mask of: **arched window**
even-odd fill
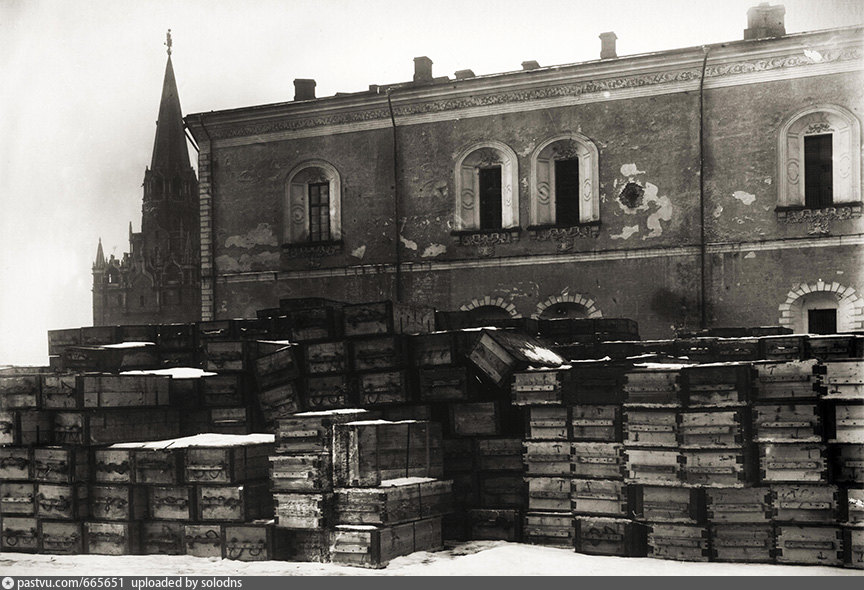
[[[337,241],[341,239],[341,181],[337,170],[327,162],[314,160],[299,165],[288,175],[285,198],[283,230],[283,240],[288,243],[321,242]]]
[[[799,112],[789,119],[780,132],[778,151],[779,159],[778,181],[779,188],[778,207],[801,207],[813,209],[860,201],[860,126],[857,118],[847,110],[834,105],[818,105]]]
[[[835,283],[827,283],[820,280],[813,283],[799,285],[789,293],[785,302],[780,305],[779,325],[790,328],[797,333],[829,333],[851,331],[864,329],[864,299],[858,296],[856,289]]]
[[[579,134],[568,134],[546,140],[537,147],[531,157],[530,206],[530,222],[532,226],[554,225],[568,226],[599,221],[599,175],[598,150],[591,140]]]
[[[579,319],[589,317],[590,314],[586,306],[572,302],[562,302],[551,305],[543,310],[539,315],[539,319],[552,319],[575,318]]]
[[[518,164],[515,152],[502,142],[490,141],[473,146],[464,152],[457,158],[455,171],[456,199],[455,230],[491,230],[515,227],[519,226],[518,181]]]

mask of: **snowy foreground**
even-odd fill
[[[460,543],[438,552],[419,552],[393,560],[386,569],[376,570],[321,564],[272,561],[254,563],[180,556],[124,556],[110,557],[99,555],[61,556],[0,553],[0,573],[11,576],[80,575],[128,575],[132,576],[197,575],[215,576],[234,575],[272,575],[276,576],[313,575],[389,575],[463,576],[478,575],[517,576],[557,575],[580,576],[610,575],[711,576],[863,576],[864,571],[829,567],[678,562],[645,558],[626,558],[582,555],[569,550],[494,541]]]

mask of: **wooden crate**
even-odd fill
[[[407,334],[428,332],[435,331],[435,311],[432,307],[414,304],[398,303],[390,301],[377,302],[349,305],[343,306],[343,323],[345,336],[354,336],[378,334]]]
[[[849,527],[843,527],[843,534],[844,558],[844,566],[849,568],[864,569],[864,529]]]
[[[827,419],[830,424],[828,435],[829,441],[836,444],[864,444],[864,404],[854,403],[831,402],[826,409],[828,413]]]
[[[185,554],[200,557],[221,559],[224,553],[222,525],[218,523],[207,523],[203,524],[184,524],[184,534],[183,545]]]
[[[711,523],[720,524],[745,524],[768,523],[772,517],[772,500],[769,488],[761,487],[751,488],[709,488],[705,489],[707,512],[707,518]]]
[[[683,369],[681,375],[688,407],[731,407],[745,405],[749,402],[754,370],[750,363],[716,363],[718,364],[689,366]]]
[[[570,407],[571,417],[570,422],[573,441],[620,442],[622,439],[622,419],[620,405],[589,405],[581,404]]]
[[[796,404],[766,405],[758,404],[753,406],[754,440],[758,442],[773,442],[777,443],[792,442],[822,442],[822,419],[817,404]]]
[[[334,425],[342,423],[375,418],[378,415],[363,409],[345,409],[338,410],[315,412],[304,412],[278,421],[276,432],[276,452],[280,454],[329,453],[332,449],[333,433]]]
[[[718,360],[717,347],[718,338],[710,337],[693,337],[691,338],[677,338],[674,343],[675,356],[703,363],[709,363]]]
[[[180,433],[180,416],[178,410],[171,408],[120,408],[73,412],[55,412],[54,417],[54,439],[57,444],[84,445],[110,444],[124,442],[170,439],[178,437]]]
[[[282,529],[285,533],[283,537],[285,559],[297,562],[307,562],[326,563],[331,561],[330,554],[330,532],[326,530],[312,530]]]
[[[286,418],[301,411],[302,405],[300,386],[298,382],[290,381],[281,384],[272,386],[267,389],[258,389],[257,398],[266,422],[273,427],[278,419]]]
[[[304,355],[304,367],[307,374],[312,375],[320,375],[339,374],[348,372],[350,359],[346,340],[325,342],[310,342],[303,347]]]
[[[528,510],[538,512],[571,512],[571,481],[569,477],[530,477],[526,479],[528,490]]]
[[[832,470],[831,474],[833,481],[840,483],[857,485],[864,484],[864,444],[837,444],[831,446],[831,460],[830,462]]]
[[[644,525],[630,520],[589,516],[576,516],[575,521],[575,552],[593,555],[604,555],[628,557],[644,557],[647,553],[646,529]]]
[[[659,486],[632,486],[630,500],[631,512],[634,519],[656,523],[673,523],[700,524],[704,522],[706,517],[706,511],[705,490],[694,488]]]
[[[81,328],[72,328],[70,329],[48,330],[48,355],[60,355],[66,347],[80,345],[81,343]]]
[[[571,549],[575,546],[575,529],[573,517],[569,513],[541,512],[537,511],[525,513],[523,528],[523,539],[526,543]]]
[[[68,483],[85,482],[90,479],[91,466],[89,453],[86,448],[70,446],[63,447],[59,446],[33,448],[33,479],[38,482],[55,483]]]
[[[678,414],[676,409],[654,408],[642,408],[627,406],[624,412],[624,443],[627,448],[636,447],[664,447],[677,448],[679,443],[678,430]]]
[[[389,335],[354,339],[350,341],[350,350],[351,366],[353,370],[358,372],[369,371],[383,371],[402,368],[407,365],[408,359],[407,341],[403,335]]]
[[[36,484],[32,482],[20,482],[0,481],[0,516],[35,516],[36,512]]]
[[[747,408],[741,408],[732,410],[720,411],[697,411],[689,410],[680,412],[678,416],[678,434],[680,442],[680,448],[687,449],[730,448],[739,447],[750,441],[750,414]]]
[[[84,553],[83,524],[79,522],[40,520],[38,525],[39,531],[39,553],[63,555],[78,555]]]
[[[270,443],[253,443],[228,446],[199,447],[195,446],[185,448],[185,459],[184,480],[188,483],[212,484],[221,483],[235,483],[268,478],[270,464],[269,457],[274,451],[274,445]]]
[[[275,527],[272,520],[268,521],[260,520],[252,523],[240,524],[223,524],[224,538],[224,558],[245,561],[259,561],[282,560],[288,559],[288,536],[289,531]]]
[[[482,402],[451,404],[450,409],[450,425],[453,433],[462,436],[492,436],[501,434],[501,411],[500,402]]]
[[[773,526],[769,523],[762,524],[713,524],[710,529],[712,560],[722,562],[767,563],[774,563],[774,548],[775,540]]]
[[[843,549],[842,528],[835,526],[802,526],[787,524],[778,524],[775,529],[776,535],[776,559],[778,563],[813,565],[843,566]]]
[[[33,464],[32,449],[29,447],[0,447],[0,481],[17,480],[30,480],[33,476]]]
[[[807,350],[808,356],[823,360],[859,358],[864,357],[864,336],[852,334],[834,334],[830,335],[810,335],[807,344]]]
[[[846,501],[845,522],[849,525],[857,526],[864,525],[864,489],[853,489],[851,488],[846,490]]]
[[[250,352],[247,342],[240,340],[207,340],[203,343],[204,370],[222,373],[247,371],[252,367],[249,360]]]
[[[102,345],[111,344],[119,342],[119,326],[93,326],[80,328],[81,340],[81,345]]]
[[[82,407],[83,403],[77,387],[77,375],[73,374],[42,375],[40,408],[45,409],[54,409],[58,410],[71,409],[77,409]]]
[[[827,481],[826,446],[810,443],[790,443],[780,444],[766,443],[758,445],[760,460],[760,480],[765,483],[778,482],[803,482],[818,483]]]
[[[149,514],[150,518],[164,520],[195,521],[197,513],[196,504],[197,496],[195,486],[187,485],[163,486],[147,486]]]
[[[773,512],[773,519],[779,522],[802,523],[818,523],[831,524],[840,520],[840,493],[837,486],[822,485],[774,484],[771,488]]]
[[[211,341],[220,341],[237,339],[236,320],[230,319],[221,320],[201,321],[196,323],[198,330],[198,341],[204,348]]]
[[[205,411],[206,421],[204,430],[197,430],[188,434],[196,434],[204,432],[211,432],[225,434],[233,434],[240,435],[251,434],[253,430],[253,422],[251,408],[247,407],[232,407],[228,408],[211,408]]]
[[[412,364],[417,367],[431,367],[452,365],[457,363],[460,359],[457,347],[456,335],[451,332],[435,332],[437,333],[418,334],[409,339]]]
[[[573,362],[570,370],[566,371],[562,384],[562,396],[565,404],[595,404],[606,405],[623,403],[626,396],[625,385],[627,378],[625,371],[629,363],[621,363],[602,361]]]
[[[198,342],[197,343],[198,330],[195,324],[162,324],[157,327],[157,344],[161,350],[168,351],[192,351],[196,350]]]
[[[418,370],[419,380],[419,398],[423,402],[471,401],[479,397],[479,381],[469,368],[464,366],[441,366],[432,368],[422,368]]]
[[[268,389],[286,382],[298,379],[300,375],[300,368],[298,357],[301,352],[300,347],[286,342],[280,342],[276,350],[262,354],[262,342],[257,342],[260,356],[256,359],[253,368],[259,389]]]
[[[420,486],[412,481],[395,480],[391,483],[386,481],[380,486],[372,488],[344,488],[335,490],[335,521],[339,524],[362,525],[379,525],[386,526],[419,519],[421,515],[421,499]]]
[[[38,374],[30,375],[0,375],[0,409],[7,410],[18,410],[37,409],[40,393],[42,376]]]
[[[570,476],[572,470],[573,456],[572,443],[561,441],[544,442],[526,441],[524,459],[527,475],[550,476]]]
[[[246,375],[240,374],[222,374],[202,377],[200,383],[201,402],[203,406],[216,408],[221,407],[235,407],[244,405],[246,401]]]
[[[681,387],[680,367],[665,368],[659,367],[643,368],[628,371],[625,375],[626,382],[623,387],[626,395],[626,403],[630,404],[647,405],[657,407],[680,407],[683,403],[683,393]]]
[[[38,410],[0,410],[0,446],[21,446],[45,444],[52,444],[56,436],[54,428],[55,423],[51,414],[47,412]]]
[[[624,482],[615,480],[593,479],[571,479],[570,483],[571,495],[571,508],[573,513],[579,515],[601,515],[619,517],[629,517],[631,513],[629,497],[629,487]]]
[[[271,468],[270,475],[273,490],[281,492],[329,492],[332,488],[332,478],[331,455],[327,453],[310,453],[287,456],[279,455],[270,457]]]
[[[815,399],[823,394],[822,381],[818,373],[820,369],[819,362],[815,358],[806,360],[782,361],[770,361],[758,362],[753,364],[756,373],[753,385],[752,394],[755,401],[762,402],[777,400],[800,400]]]
[[[707,528],[701,526],[681,524],[652,524],[647,526],[648,552],[648,557],[686,561],[709,561],[710,556],[709,543],[709,533]]]
[[[550,405],[561,405],[563,401],[563,383],[567,369],[535,369],[522,372],[514,373],[511,388],[511,397],[514,405],[525,406]]]
[[[149,555],[153,554],[166,555],[184,555],[184,523],[180,522],[151,520],[143,522],[141,532],[142,552]]]
[[[777,336],[764,336],[760,337],[761,358],[775,360],[798,360],[806,358],[807,353],[806,349],[807,341],[807,336],[793,335],[781,335]]]
[[[89,490],[90,506],[90,515],[92,519],[103,521],[135,521],[148,517],[148,497],[146,488],[142,486],[122,484],[114,485],[91,485]]]
[[[394,370],[370,373],[364,373],[357,375],[358,391],[360,404],[365,407],[383,406],[395,404],[409,403],[411,401],[413,388],[409,380],[409,373],[404,370]]]
[[[339,337],[341,331],[340,310],[330,307],[320,307],[290,311],[287,315],[291,329],[291,340],[298,342],[333,339]]]
[[[84,523],[86,553],[102,555],[139,555],[144,553],[141,541],[142,534],[140,522],[91,522]]]
[[[572,453],[573,477],[595,479],[623,479],[625,471],[624,448],[621,443],[596,443],[576,442],[571,444]]]
[[[529,421],[528,438],[532,440],[558,440],[563,441],[570,440],[568,423],[570,413],[569,408],[556,406],[533,406],[529,408]]]
[[[345,409],[352,407],[355,397],[355,382],[346,375],[328,375],[309,377],[305,380],[305,407],[311,410]]]
[[[35,491],[36,505],[36,516],[40,519],[65,520],[79,520],[87,517],[89,509],[88,492],[86,484],[69,484],[37,483]]]
[[[523,451],[523,443],[521,438],[490,438],[488,439],[475,439],[475,453],[477,469],[482,472],[499,471],[523,471],[522,455]]]
[[[184,448],[145,448],[132,448],[134,482],[141,484],[179,485],[184,481]]]
[[[720,449],[692,449],[682,450],[683,464],[681,470],[681,479],[685,482],[692,485],[738,487],[754,483],[757,479],[757,465],[753,448],[749,445],[738,448]]]
[[[414,523],[407,523],[384,527],[375,527],[351,525],[337,525],[331,536],[331,557],[334,564],[373,568],[385,568],[391,559],[412,553],[415,549],[414,538]]]
[[[525,505],[527,497],[524,480],[521,473],[501,472],[492,472],[479,475],[479,483],[480,505],[489,508],[495,507],[520,508]]]
[[[644,449],[627,448],[625,453],[627,474],[628,481],[640,484],[654,484],[658,485],[669,484],[675,484],[681,481],[684,456],[677,450],[650,448]]]
[[[334,474],[334,485],[341,487],[375,487],[383,480],[405,477],[407,471],[409,431],[412,421],[388,422],[379,420],[351,422],[336,425],[334,432],[333,468]]]
[[[5,552],[17,552],[34,553],[39,550],[38,521],[35,517],[13,516],[4,516],[0,522],[0,551]]]
[[[274,497],[276,525],[281,528],[293,529],[322,530],[333,524],[333,494],[327,493],[275,493]]]
[[[754,337],[740,338],[718,338],[714,344],[714,354],[718,362],[726,362],[756,360],[760,358],[760,348],[759,339]]]
[[[160,365],[160,356],[157,347],[152,343],[122,343],[99,346],[75,346],[67,347],[63,352],[61,357],[64,370],[116,372],[140,369],[151,369]]]
[[[521,511],[514,509],[471,509],[466,512],[470,529],[469,536],[471,540],[498,540],[516,542],[521,541]]]
[[[260,480],[255,482],[249,481],[241,484],[201,485],[196,486],[197,497],[196,501],[197,521],[242,522],[264,518],[272,518],[274,513],[273,504],[273,496],[270,490],[270,480]]]

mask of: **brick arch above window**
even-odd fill
[[[807,312],[809,307],[808,302],[816,298],[822,301],[829,297],[836,303],[837,315],[837,328],[838,332],[864,329],[864,300],[858,294],[854,288],[845,286],[835,282],[830,283],[819,280],[813,283],[799,285],[789,292],[785,301],[779,307],[780,317],[778,321],[781,326],[787,327],[798,333],[807,332]]]
[[[454,171],[455,185],[455,204],[454,229],[460,231],[481,230],[481,217],[480,170],[500,167],[500,205],[501,211],[500,228],[519,227],[519,199],[518,160],[515,152],[507,145],[498,141],[485,141],[477,143],[462,151],[457,158]]]
[[[518,312],[514,304],[500,297],[492,297],[487,295],[483,297],[473,299],[468,303],[461,306],[459,311],[471,311],[485,307],[498,307],[507,312],[510,317],[516,318],[521,317]]]
[[[283,211],[283,243],[301,243],[313,241],[336,241],[341,239],[341,177],[333,165],[323,160],[308,160],[294,167],[286,177]],[[327,206],[321,206],[320,201],[322,192],[327,192]],[[314,215],[323,208],[324,215]],[[326,216],[322,227],[318,223]],[[314,191],[316,196],[311,196],[310,191]]]
[[[594,300],[584,295],[579,294],[563,293],[563,294],[551,296],[537,305],[535,312],[532,317],[536,319],[540,317],[547,309],[556,305],[569,303],[579,305],[585,308],[586,317],[593,318],[597,318],[602,317],[602,312],[598,309]]]
[[[833,204],[861,202],[861,169],[860,124],[856,116],[846,109],[836,105],[815,105],[799,111],[789,118],[780,130],[778,141],[778,207],[805,207],[806,171],[805,144],[808,137],[829,135],[831,139],[832,182]]]
[[[530,193],[530,225],[536,226],[561,224],[556,213],[556,204],[560,197],[556,181],[556,162],[562,160],[578,160],[578,223],[588,223],[598,221],[600,217],[599,188],[599,153],[595,144],[587,137],[578,133],[569,133],[555,136],[544,141],[537,146],[531,156]]]

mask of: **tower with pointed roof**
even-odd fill
[[[135,234],[129,224],[129,251],[119,260],[112,256],[106,260],[100,238],[93,267],[93,303],[94,325],[164,323],[197,321],[200,315],[199,226],[197,178],[189,159],[185,131],[171,56],[171,39],[169,30],[167,42],[168,52],[151,161],[144,174],[141,232]]]

